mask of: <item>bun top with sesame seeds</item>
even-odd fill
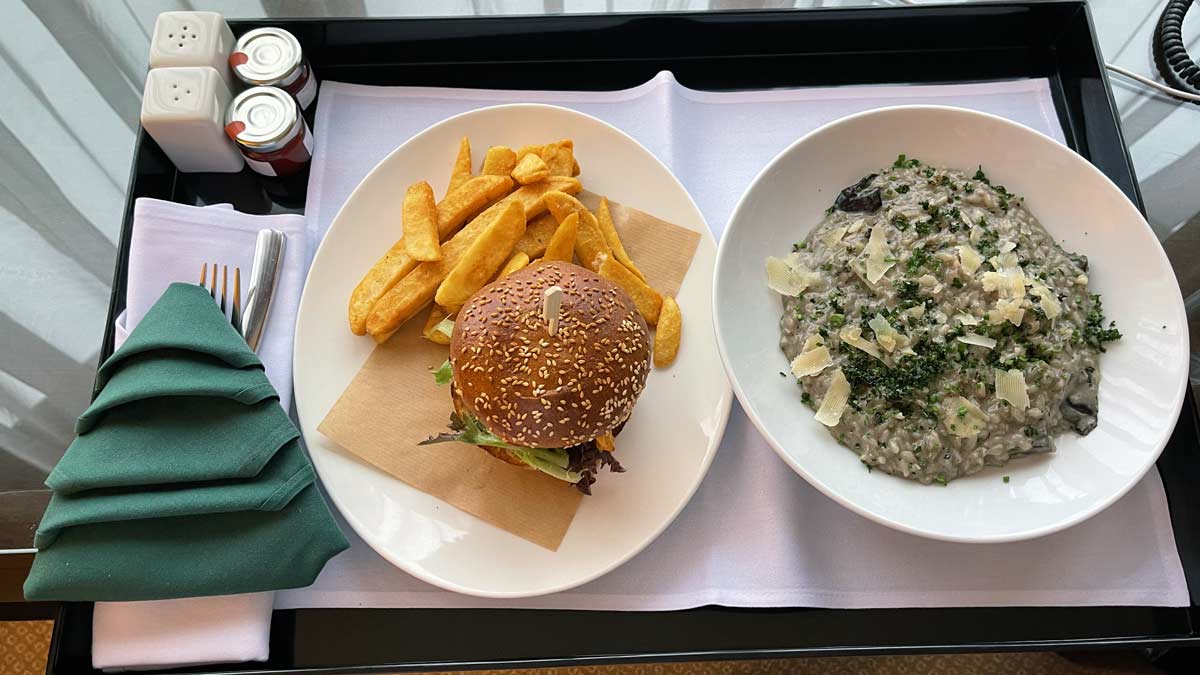
[[[590,441],[624,423],[643,389],[650,365],[650,343],[647,327],[630,297],[618,286],[586,269],[564,261],[537,262],[481,289],[459,310],[449,351],[454,380],[464,406],[492,433],[510,444],[527,447],[563,448]],[[543,292],[552,285],[563,288],[557,335],[551,336],[542,314]]]

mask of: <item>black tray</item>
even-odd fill
[[[373,84],[526,89],[618,89],[638,85],[667,68],[688,88],[720,90],[872,83],[943,83],[1029,77],[1049,77],[1057,112],[1069,145],[1103,171],[1138,205],[1142,204],[1085,2],[1075,1],[810,11],[399,20],[273,20],[299,37],[320,79]],[[1180,553],[1192,588],[1191,608],[984,608],[865,610],[703,608],[670,612],[615,612],[502,610],[299,610],[274,612],[269,663],[201,667],[193,672],[316,673],[450,669],[841,654],[1194,646],[1200,643],[1196,619],[1200,571],[1200,499],[1188,487],[1200,483],[1195,405],[1190,393],[1180,422],[1160,462]],[[304,180],[266,185],[248,171],[235,175],[179,175],[151,139],[140,135],[113,286],[110,320],[122,309],[133,200],[145,196],[194,203],[232,201],[239,210],[258,213],[302,209]],[[90,673],[91,604],[74,602],[61,607],[53,639],[48,673]],[[233,21],[235,34],[269,23]],[[105,335],[103,354],[111,352],[112,335]]]

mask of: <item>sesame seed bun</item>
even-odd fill
[[[586,442],[617,428],[628,418],[649,372],[650,344],[647,327],[630,297],[616,285],[588,270],[569,263],[555,261],[533,264],[479,290],[461,309],[456,320],[449,354],[455,385],[463,409],[473,414],[492,433],[511,444],[526,447],[564,448]],[[541,316],[544,290],[557,284],[563,291],[557,335],[551,336]]]

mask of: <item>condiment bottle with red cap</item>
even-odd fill
[[[289,32],[281,28],[265,27],[252,30],[239,37],[229,59],[230,68],[240,80],[250,86],[271,86],[280,88],[295,97],[302,110],[307,110],[317,95],[317,81],[297,39]]]
[[[307,166],[312,156],[312,136],[295,99],[283,90],[273,87],[254,87],[244,91],[234,98],[225,117],[225,132],[240,149],[248,164],[254,171],[267,176],[285,176],[297,173]]]

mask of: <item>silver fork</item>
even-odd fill
[[[217,286],[218,264],[213,262],[211,282],[208,278],[208,263],[202,264],[199,286],[209,289],[210,296],[218,303],[222,313],[226,314],[229,281],[228,277],[229,265],[220,265],[221,277],[221,288],[219,301],[217,297]],[[232,294],[232,306],[229,316],[230,322],[240,335],[242,331],[242,314],[240,268],[234,266],[234,274]]]

